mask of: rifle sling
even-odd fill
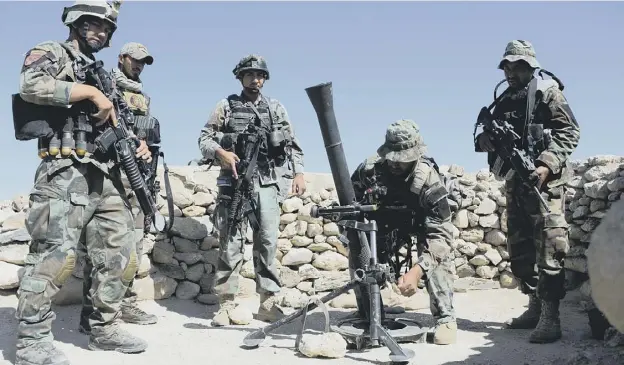
[[[174,217],[174,205],[169,177],[169,170],[164,158],[164,153],[160,150],[158,154],[162,159],[164,169],[163,174],[163,178],[165,185],[165,190],[167,198],[167,202],[169,215],[169,219],[165,227],[165,231],[170,238],[171,236],[171,229],[173,225]]]
[[[529,83],[527,93],[527,100],[525,121],[525,125],[523,129],[523,138],[522,145],[524,145],[524,141],[526,140],[527,126],[530,126],[532,124],[534,117],[534,111],[536,98],[537,86],[537,82],[538,82],[537,78],[533,78]]]
[[[265,121],[262,117],[261,115],[254,104],[250,102],[250,106],[254,113],[255,113],[261,124],[265,124],[266,127]],[[271,121],[269,121],[269,126],[268,124],[267,128],[270,129]],[[269,106],[269,113],[270,111],[270,104]],[[268,102],[267,103],[268,105]]]

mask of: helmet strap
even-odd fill
[[[94,40],[89,42],[87,39],[87,34],[91,25],[89,21],[85,19],[76,21],[72,26],[73,30],[77,33],[80,46],[82,50],[89,54],[96,53],[104,48],[104,44]]]

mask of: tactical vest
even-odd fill
[[[543,116],[538,111],[538,106],[542,98],[544,92],[549,88],[559,86],[558,82],[552,79],[534,78],[527,88],[514,94],[504,97],[495,108],[493,114],[494,118],[506,121],[513,127],[515,132],[522,138],[516,142],[515,147],[524,151],[533,159],[537,158],[547,147],[550,139],[550,131],[544,128],[544,124]],[[488,153],[488,162],[492,171],[496,175],[505,179],[509,179],[513,174],[513,170],[510,163],[502,160],[494,153]]]
[[[256,123],[257,116],[253,109],[237,95],[233,94],[227,98],[229,104],[230,112],[229,120],[228,121],[225,132],[235,134],[237,135],[244,131],[249,123]],[[266,128],[270,129],[273,117],[267,100],[263,97],[256,107],[256,109],[259,113]]]
[[[244,131],[250,123],[256,124],[260,123],[264,128],[262,133],[266,133],[265,143],[261,146],[257,160],[258,170],[258,178],[263,185],[278,184],[279,180],[275,167],[283,163],[280,158],[284,156],[276,156],[270,149],[268,145],[269,133],[274,122],[274,118],[269,99],[263,96],[260,101],[255,107],[261,118],[260,122],[257,115],[251,106],[249,102],[245,102],[239,95],[233,94],[227,98],[230,110],[230,114],[225,131],[226,137],[235,143],[237,141],[238,135]]]
[[[273,118],[268,101],[264,96],[255,108],[262,119],[259,122],[256,114],[251,106],[240,98],[240,96],[233,94],[227,98],[230,109],[230,116],[225,131],[235,144],[239,134],[243,132],[249,124],[256,124],[261,123],[266,130],[270,130],[273,123]],[[261,165],[268,163],[273,156],[269,156],[269,152],[267,143],[260,147],[260,152],[258,156],[258,164]],[[268,132],[265,140],[268,140]]]
[[[159,120],[150,115],[150,98],[145,93],[124,89],[119,84],[118,87],[126,104],[132,115],[128,128],[132,129],[138,138],[145,140],[148,146],[154,146],[161,143]]]
[[[422,208],[419,201],[420,189],[424,186],[430,170],[428,162],[419,162],[415,164],[414,168],[407,177],[393,175],[389,170],[385,160],[379,160],[374,165],[374,180],[376,184],[386,187],[386,193],[382,200],[382,204],[387,205],[405,205],[409,208],[417,212],[422,212]],[[413,186],[418,186],[418,189],[414,189]]]

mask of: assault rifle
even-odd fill
[[[522,139],[507,121],[502,120],[498,120],[491,114],[491,109],[505,96],[506,92],[502,92],[500,96],[496,98],[490,106],[482,108],[477,118],[475,125],[475,132],[480,125],[484,132],[489,136],[495,148],[495,152],[502,161],[509,163],[514,171],[525,185],[531,189],[547,212],[551,211],[536,185],[536,181],[530,177],[535,168],[535,164],[525,151],[516,147],[516,143]]]
[[[157,178],[157,172],[159,157],[162,157],[163,166],[164,168],[163,176],[167,198],[169,217],[169,221],[173,222],[174,218],[173,211],[173,200],[170,198],[172,194],[169,179],[169,170],[164,158],[164,154],[161,150],[160,128],[160,124],[157,118],[150,116],[134,116],[134,127],[137,131],[137,137],[145,139],[152,156],[152,163],[139,163],[139,167],[145,179],[146,185],[153,200],[156,201],[158,193],[161,191],[160,183]],[[144,216],[144,228],[147,232],[152,223],[152,217]]]
[[[233,185],[230,177],[222,177],[217,180],[217,187],[231,187],[230,191],[231,201],[229,206],[229,210],[227,232],[228,238],[236,234],[236,230],[245,218],[248,218],[251,225],[254,230],[259,229],[259,224],[258,219],[255,214],[255,203],[253,197],[254,188],[252,179],[257,170],[258,155],[262,146],[266,146],[266,131],[260,126],[250,123],[245,130],[237,136],[237,140],[232,148],[231,143],[234,141],[226,141],[223,148],[227,150],[234,149],[237,155],[241,159],[236,164],[236,170],[239,177]]]
[[[168,232],[171,228],[173,221],[167,222],[158,209],[153,198],[150,194],[145,180],[148,169],[144,161],[137,162],[135,155],[136,148],[140,145],[140,141],[134,136],[130,134],[128,127],[131,112],[119,94],[114,88],[112,79],[109,73],[104,69],[102,61],[96,61],[87,66],[85,70],[86,75],[95,83],[97,88],[103,92],[113,103],[117,118],[117,123],[110,123],[110,127],[103,132],[103,140],[113,139],[118,162],[124,170],[145,217],[153,221],[155,228],[161,232]]]

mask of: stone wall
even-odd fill
[[[170,177],[173,193],[175,219],[172,239],[151,233],[144,241],[144,254],[136,285],[142,299],[159,299],[175,296],[184,299],[194,299],[211,305],[216,299],[212,292],[212,281],[218,253],[218,243],[212,233],[211,216],[215,207],[217,169],[209,170],[195,166],[170,167]],[[307,174],[308,191],[301,197],[290,197],[283,203],[278,245],[277,263],[284,288],[283,306],[301,307],[310,295],[331,291],[348,281],[347,250],[338,239],[339,230],[335,223],[310,217],[309,210],[313,204],[325,205],[337,199],[331,174]],[[441,166],[443,171],[458,177],[464,199],[453,221],[455,227],[453,249],[457,290],[478,284],[491,288],[515,288],[517,283],[510,270],[506,246],[507,220],[503,184],[485,170],[467,174],[459,165]],[[575,169],[574,179],[570,181],[566,214],[571,225],[571,250],[566,264],[570,287],[580,287],[588,295],[587,267],[584,255],[592,231],[613,201],[617,200],[624,189],[624,158],[613,156],[597,156],[586,160],[570,162]],[[0,203],[0,289],[13,289],[17,288],[28,246],[29,237],[24,228],[24,219],[28,206],[27,196],[21,195]],[[247,231],[242,270],[243,279],[239,291],[240,296],[254,295],[255,288],[252,258],[251,232]],[[73,276],[55,299],[58,304],[80,303],[82,267],[80,260]],[[332,306],[353,307],[355,303],[352,293],[333,300]],[[384,294],[409,309],[411,304],[389,287]],[[162,196],[157,200],[162,214],[168,215],[164,186],[161,175]]]

